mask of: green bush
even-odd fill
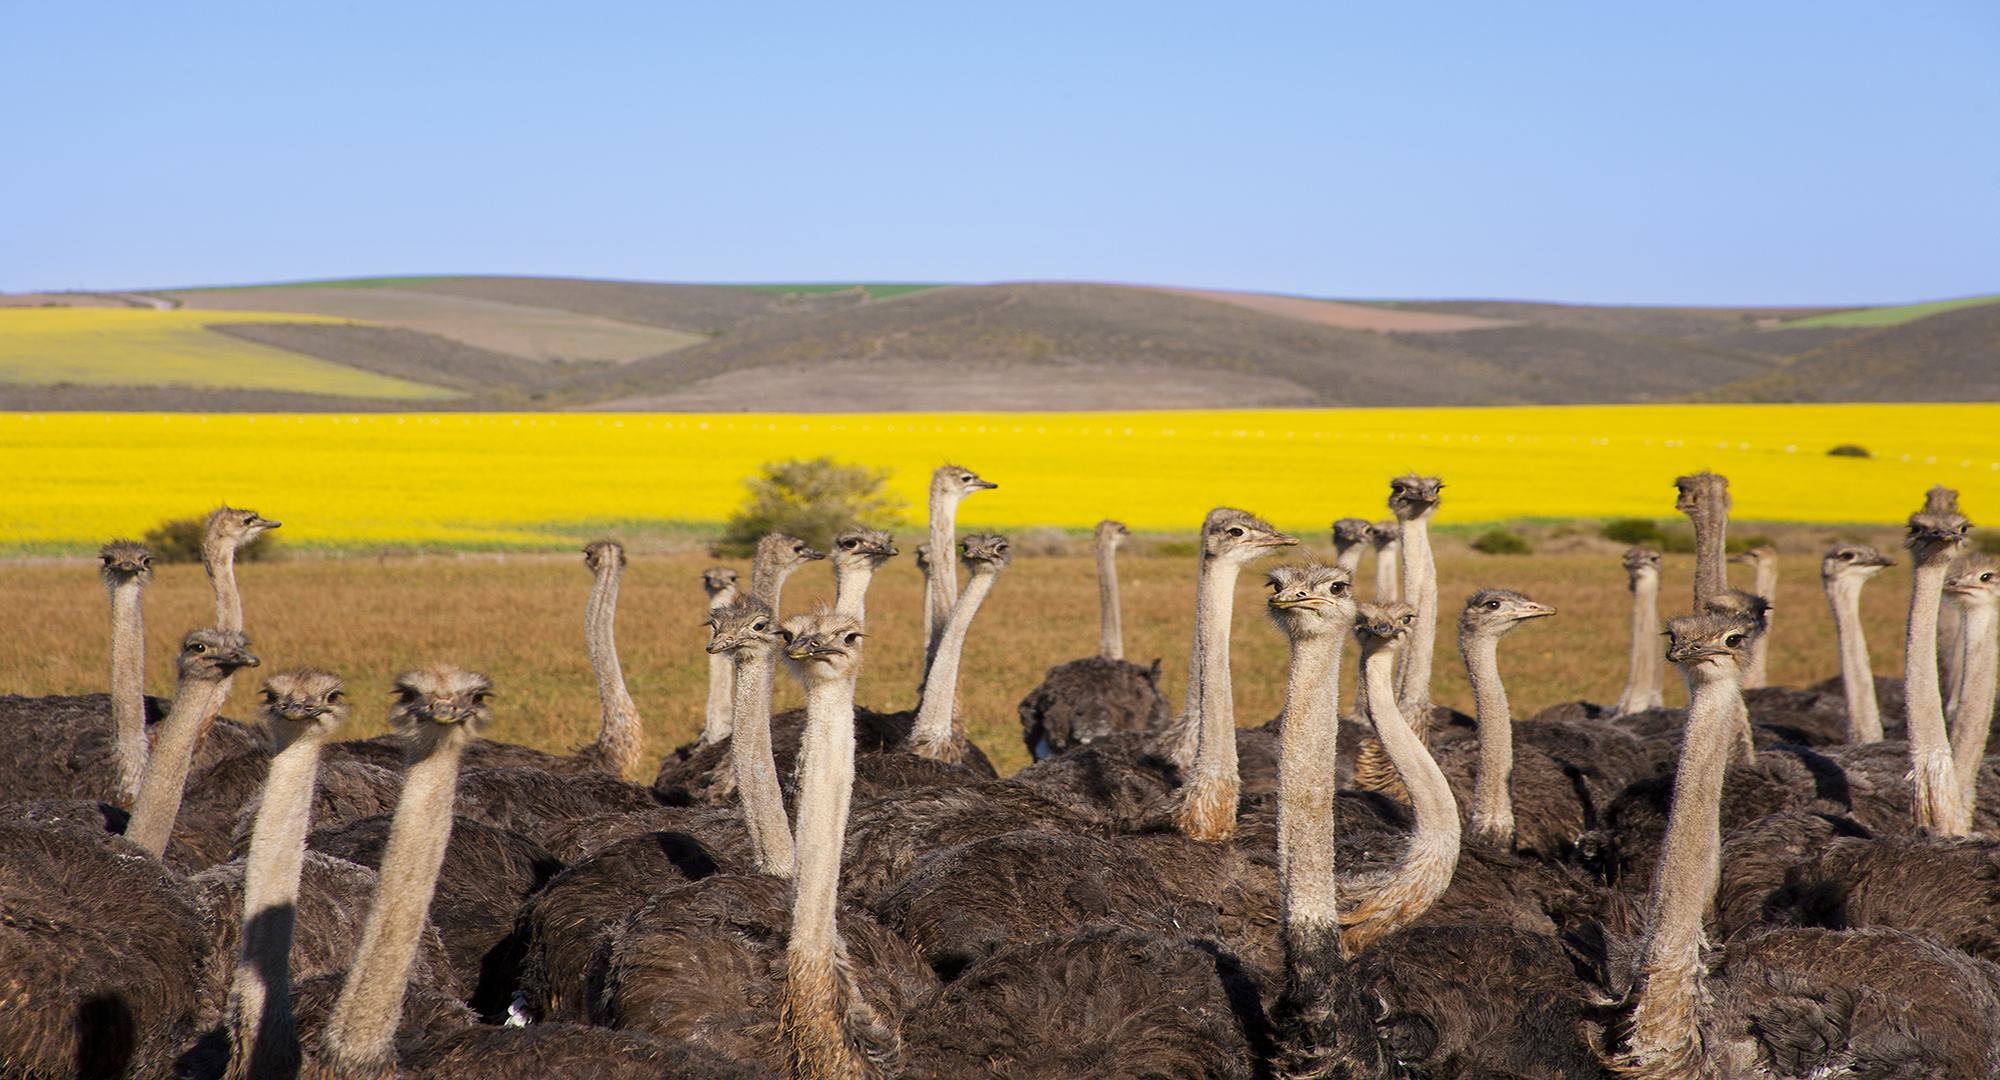
[[[1737,538],[1729,538],[1725,540],[1725,551],[1732,554],[1739,553],[1760,546],[1775,546],[1772,540],[1766,535],[1760,533]]]
[[[1178,558],[1195,556],[1199,550],[1198,544],[1190,540],[1166,540],[1157,542],[1152,545],[1152,554],[1157,556]]]
[[[1864,447],[1856,444],[1842,444],[1832,448],[1827,452],[1829,456],[1841,456],[1865,458],[1872,458],[1873,454]]]
[[[1695,539],[1691,531],[1676,530],[1671,532],[1663,532],[1657,542],[1658,548],[1664,553],[1688,554],[1696,551]]]
[[[730,520],[715,552],[721,556],[748,557],[762,536],[775,531],[798,537],[825,551],[836,533],[854,526],[893,530],[909,505],[898,496],[883,488],[892,470],[836,463],[831,457],[792,459],[762,464],[757,475],[745,479],[750,498]]]
[[[1526,540],[1517,534],[1502,530],[1493,530],[1481,535],[1471,542],[1471,546],[1474,550],[1489,554],[1530,554],[1532,549]]]
[[[1601,535],[1611,541],[1629,544],[1659,543],[1663,535],[1657,524],[1652,519],[1624,518],[1610,521],[1601,529]]]
[[[152,552],[156,563],[198,563],[202,561],[202,542],[207,520],[206,516],[165,520],[142,536],[142,541]],[[237,550],[235,560],[245,562],[272,561],[281,557],[274,532],[265,531]]]

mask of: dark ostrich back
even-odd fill
[[[1929,935],[1965,953],[1990,961],[2000,961],[2000,840],[1917,837],[1865,838],[1850,835],[1829,840],[1790,871],[1782,885],[1765,896],[1760,912],[1766,920],[1787,925],[1841,930],[1876,926]]]
[[[734,740],[727,738],[701,746],[687,744],[666,755],[652,785],[667,798],[682,791],[696,801],[726,805],[736,800],[729,750]],[[901,747],[915,721],[916,711],[884,713],[857,707],[855,729],[857,759],[864,755],[903,755]],[[772,716],[771,735],[774,760],[788,799],[792,795],[805,718],[804,709],[790,709]],[[996,779],[998,774],[982,750],[968,740],[962,764],[980,779]],[[955,774],[937,774],[956,784]],[[857,760],[857,779],[865,766]],[[882,784],[894,782],[885,776]]]
[[[11,1075],[103,1077],[163,1075],[176,1054],[194,1039],[199,1019],[200,974],[213,960],[196,898],[161,862],[125,840],[8,824],[0,830],[0,984],[7,1006],[0,1010],[0,1057]]]
[[[617,1028],[643,1030],[674,1042],[687,1042],[730,1060],[760,1061],[775,1072],[784,1072],[787,1046],[778,1029],[793,901],[789,882],[767,876],[721,875],[659,893],[631,913],[612,935],[605,952],[601,989],[593,1002],[592,1021]],[[887,1028],[876,1033],[877,1053],[895,1055],[895,1025],[938,983],[931,970],[906,942],[864,915],[843,910],[838,920],[846,963],[861,998]]]
[[[495,769],[468,769],[460,774],[454,813],[525,837],[545,846],[552,833],[568,822],[600,814],[648,810],[663,804],[652,788],[599,773],[556,774],[533,768],[503,768]]]
[[[871,910],[882,894],[909,874],[924,855],[941,848],[1024,829],[1085,833],[1100,831],[1094,819],[1025,786],[997,780],[974,788],[953,788],[922,792],[921,798],[897,794],[857,803],[851,813],[842,860],[842,901],[857,910]]]
[[[776,1080],[777,1075],[757,1062],[724,1060],[690,1045],[671,1043],[642,1033],[566,1024],[539,1024],[524,1028],[466,1027],[417,1043],[399,1055],[399,1074],[418,1080],[434,1077],[444,1080],[546,1080],[557,1077],[587,1077],[591,1080],[659,1080],[662,1076],[692,1080]]]
[[[7,733],[0,741],[0,789],[9,801],[78,798],[115,802],[118,795],[112,755],[115,734],[109,693],[40,696],[0,695],[0,731]],[[190,767],[191,775],[221,760],[250,751],[269,755],[269,741],[263,730],[219,717],[197,745]],[[149,696],[144,699],[145,719],[149,727],[165,719],[172,701]]]
[[[1194,939],[1100,924],[1067,936],[1011,945],[980,962],[924,1000],[904,1022],[903,1037],[909,1077],[936,1080],[974,1076],[1003,1080],[1038,1080],[1049,1077],[1089,1077],[1107,1080],[1174,1077],[1201,1080],[1248,1080],[1268,1049],[1255,987],[1210,945]]]
[[[1151,752],[1152,737],[1136,733],[1120,733],[1043,759],[1013,774],[1007,781],[1030,788],[1117,831],[1136,829],[1147,821],[1163,819],[1168,811],[1164,801],[1180,782],[1179,770],[1169,761]]]
[[[269,755],[250,753],[227,759],[194,776],[188,784],[167,858],[171,864],[189,863],[190,873],[246,854],[270,764]],[[310,819],[317,827],[326,828],[393,811],[402,789],[401,773],[357,762],[321,761],[317,768]]]
[[[1150,667],[1102,657],[1089,657],[1050,667],[1043,682],[1022,699],[1018,707],[1026,747],[1037,760],[1076,748],[1114,732],[1155,732],[1164,730],[1173,714],[1168,700],[1160,690],[1161,661],[1156,659]]]
[[[518,985],[518,973],[523,947],[514,935],[516,913],[522,902],[563,869],[563,864],[543,848],[521,836],[467,818],[456,817],[430,908],[430,920],[442,941],[459,996],[490,1020],[503,1017]],[[378,871],[393,823],[393,814],[384,814],[332,828],[315,830],[307,840],[310,848]]]
[[[556,773],[596,773],[610,775],[603,753],[594,743],[571,755],[559,755],[522,745],[479,738],[470,743],[464,751],[461,767],[467,769],[531,768]],[[391,734],[356,740],[347,740],[330,743],[323,752],[327,759],[360,761],[400,771],[404,765],[408,744],[402,736]]]
[[[574,865],[620,840],[649,833],[664,832],[684,833],[696,840],[704,853],[728,872],[748,872],[754,856],[745,824],[740,812],[716,807],[664,806],[640,811],[598,814],[567,822],[550,831],[548,850],[565,864]]]
[[[1709,929],[1712,939],[1720,940],[1759,924],[1827,925],[1814,919],[1790,917],[1781,909],[1788,905],[1778,894],[1789,893],[1786,883],[1797,881],[1801,869],[1817,861],[1823,850],[1843,837],[1870,837],[1868,830],[1846,816],[1805,811],[1785,811],[1761,817],[1731,832],[1722,847],[1721,874]]]
[[[1530,745],[1516,745],[1510,787],[1517,848],[1542,858],[1561,862],[1569,856],[1578,838],[1596,823],[1596,804],[1580,770]],[[1435,754],[1457,805],[1461,824],[1469,831],[1475,803],[1475,786],[1479,768],[1479,746],[1469,739]]]

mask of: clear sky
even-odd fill
[[[765,3],[18,3],[0,4],[0,290],[155,287],[391,274],[502,273],[706,282],[1096,280],[1356,297],[1486,297],[1667,304],[1893,303],[2000,292],[2000,3],[1964,2],[1344,3],[769,4]]]

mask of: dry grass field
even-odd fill
[[[250,635],[267,671],[311,663],[345,675],[357,710],[349,732],[360,737],[384,730],[388,681],[397,670],[434,661],[485,670],[499,687],[493,736],[560,750],[589,739],[599,709],[581,631],[589,580],[577,555],[473,555],[464,557],[309,559],[239,567]],[[1624,680],[1630,599],[1616,555],[1602,549],[1563,555],[1483,556],[1449,540],[1440,545],[1441,610],[1454,618],[1464,596],[1480,586],[1508,587],[1559,607],[1558,617],[1525,626],[1502,644],[1501,662],[1517,717],[1566,700],[1614,701]],[[1053,665],[1094,651],[1098,631],[1094,570],[1088,557],[1023,557],[1002,577],[972,630],[962,674],[971,733],[1005,773],[1026,763],[1014,706]],[[618,633],[625,673],[648,728],[646,777],[660,754],[698,731],[707,669],[699,571],[713,560],[682,556],[634,556],[621,590]],[[0,691],[34,694],[101,691],[108,681],[107,603],[92,564],[70,562],[0,567]],[[1146,556],[1121,559],[1128,657],[1143,663],[1161,656],[1170,700],[1181,701],[1190,644],[1194,567],[1189,557]],[[1774,684],[1803,686],[1838,671],[1831,622],[1818,586],[1818,552],[1834,534],[1803,530],[1787,539],[1771,664]],[[911,706],[920,662],[920,577],[906,556],[880,574],[870,599],[871,633],[858,701],[879,710]],[[1275,715],[1282,703],[1287,657],[1283,639],[1263,618],[1261,571],[1252,570],[1239,587],[1233,654],[1238,722],[1251,727]],[[165,566],[147,595],[149,693],[171,693],[170,651],[187,630],[210,622],[210,586],[198,566]],[[1862,599],[1876,671],[1898,673],[1908,561],[1871,583]],[[1436,700],[1471,711],[1470,695],[1448,626],[1439,638]],[[832,599],[830,571],[823,562],[796,574],[785,593],[788,612]],[[1687,609],[1693,556],[1669,555],[1661,605],[1668,616]],[[248,716],[254,679],[241,679],[226,715]],[[780,677],[779,707],[803,702],[795,682]],[[1372,590],[1372,561],[1363,561],[1361,596]],[[1351,700],[1353,673],[1349,655],[1343,700]],[[1669,677],[1668,700],[1684,697]]]

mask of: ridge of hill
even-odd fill
[[[2000,304],[1955,307],[1915,320],[1891,325],[1813,349],[1770,372],[1692,395],[1690,400],[1717,402],[1831,402],[1846,401],[1955,402],[2000,400]]]

